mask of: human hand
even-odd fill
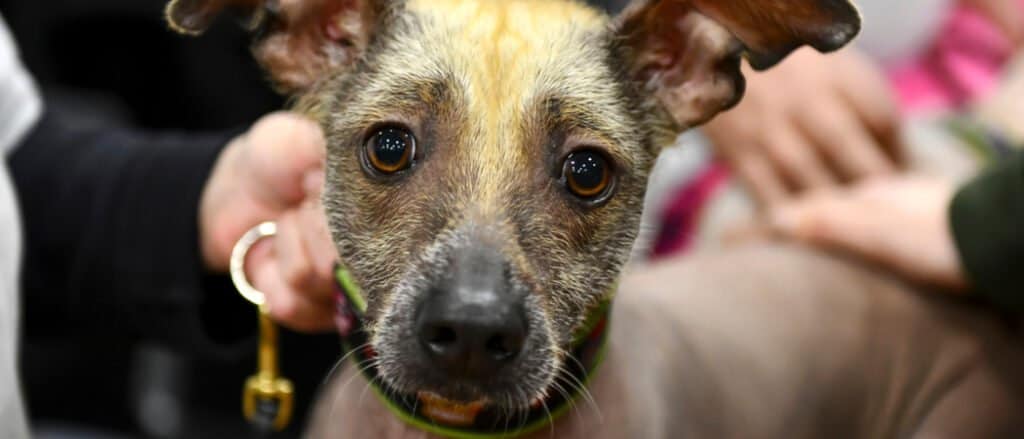
[[[744,71],[748,81],[746,95],[737,107],[720,115],[705,126],[704,131],[714,146],[716,154],[733,169],[760,204],[770,206],[803,192],[890,173],[896,169],[902,160],[898,110],[885,79],[871,61],[854,49],[847,49],[827,56],[805,48],[798,51],[775,68],[764,72]]]
[[[1024,8],[1018,0],[961,0],[962,3],[973,8],[991,21],[1003,34],[1014,48],[1019,48],[1024,47]]]
[[[246,264],[251,283],[265,294],[271,318],[293,329],[308,332],[331,329],[334,310],[332,267],[337,258],[319,197],[323,182],[324,140],[320,128],[313,122],[290,113],[274,113],[261,119],[246,133],[233,140],[219,156],[202,196],[199,213],[200,245],[207,268],[214,271],[226,271],[233,246],[246,231],[263,221],[277,221],[277,235],[256,244],[250,252]]]
[[[779,206],[770,213],[769,228],[775,234],[810,244],[850,253],[886,267],[915,281],[954,290],[965,290],[967,285],[949,222],[949,208],[955,189],[949,181],[922,177],[903,176],[871,180],[847,189],[823,191]]]

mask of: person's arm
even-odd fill
[[[950,210],[950,220],[954,237],[968,281],[975,291],[997,305],[1010,309],[1024,310],[1024,154],[1017,154],[1011,158],[999,164],[960,189],[953,199]]]
[[[31,337],[95,327],[158,339],[189,350],[211,352],[215,344],[199,316],[217,313],[222,320],[211,328],[252,328],[239,320],[253,317],[252,311],[236,295],[203,293],[209,287],[225,285],[223,280],[206,274],[199,249],[197,211],[202,191],[221,150],[236,133],[201,135],[151,135],[115,127],[73,128],[58,117],[45,117],[10,157],[9,162],[22,210],[26,250],[22,279],[26,335]]]
[[[26,334],[31,337],[90,328],[128,333],[199,354],[216,354],[247,338],[255,329],[255,308],[235,292],[224,274],[232,245],[247,229],[265,220],[279,221],[279,236],[256,248],[246,264],[255,275],[253,283],[268,295],[271,315],[294,329],[313,331],[332,327],[331,265],[335,257],[322,212],[315,201],[322,181],[323,139],[316,124],[290,113],[266,116],[244,133],[197,134],[147,133],[112,126],[74,127],[53,116],[45,117],[9,159],[23,211],[26,249],[23,283]]]

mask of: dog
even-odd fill
[[[669,262],[654,271],[619,280],[637,236],[648,175],[659,153],[681,132],[734,105],[743,94],[742,58],[758,69],[769,68],[799,46],[836,51],[858,34],[857,10],[845,0],[637,0],[615,18],[569,0],[174,0],[166,11],[173,29],[198,35],[225,9],[239,10],[257,35],[253,51],[280,91],[295,97],[295,108],[320,122],[328,139],[324,206],[339,258],[340,327],[357,367],[346,367],[328,384],[309,429],[309,437],[680,437],[898,437],[948,432],[946,425],[986,428],[983,433],[1009,433],[1017,401],[1006,368],[1022,364],[1008,334],[982,315],[903,293],[908,287],[854,263],[802,249],[771,247]],[[961,405],[983,391],[994,410]]]

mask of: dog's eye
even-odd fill
[[[573,195],[586,200],[592,200],[604,195],[611,183],[611,172],[609,164],[603,155],[593,150],[583,150],[572,153],[566,158],[563,169],[563,174],[567,188]]]
[[[384,174],[392,174],[409,168],[415,155],[415,138],[409,130],[396,126],[387,126],[377,130],[367,141],[365,155],[369,164],[377,171]]]

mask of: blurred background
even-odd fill
[[[203,39],[185,38],[168,30],[162,16],[165,0],[71,0],[56,2],[1,0],[0,9],[20,47],[22,58],[42,89],[48,111],[61,112],[64,119],[82,124],[121,125],[160,131],[241,131],[262,115],[282,107],[283,100],[270,89],[248,51],[249,36],[229,19],[215,25]],[[239,406],[242,381],[255,367],[252,348],[216,361],[201,362],[179,356],[161,347],[141,344],[127,334],[97,333],[82,328],[33,326],[34,317],[27,315],[22,372],[30,415],[40,437],[96,438],[107,437],[245,437]],[[294,374],[308,374],[311,379],[299,380],[301,392],[308,397],[339,351],[333,336],[317,341],[286,335],[285,351],[308,348],[318,365],[307,371],[296,369]],[[25,291],[26,301],[32,301],[32,291]],[[295,366],[286,360],[286,369]]]

